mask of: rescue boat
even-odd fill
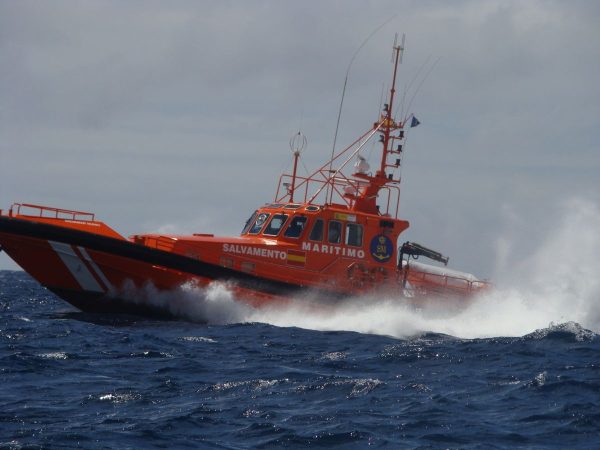
[[[400,173],[406,129],[419,123],[413,115],[398,119],[394,114],[397,70],[404,46],[395,44],[391,89],[378,121],[350,145],[332,154],[330,159],[311,174],[302,177],[297,173],[298,161],[307,139],[299,132],[291,140],[294,162],[292,174],[281,174],[274,199],[251,214],[238,237],[224,237],[198,233],[188,235],[140,234],[126,238],[96,218],[93,213],[15,202],[6,213],[0,210],[0,248],[42,285],[82,311],[144,314],[169,312],[158,310],[155,303],[141,301],[136,292],[149,286],[158,291],[171,291],[187,283],[203,287],[215,282],[226,283],[238,299],[257,306],[285,302],[292,298],[309,296],[327,301],[376,292],[417,304],[433,297],[440,301],[466,301],[489,284],[469,274],[447,269],[448,258],[424,246],[409,241],[399,245],[401,235],[409,226],[409,222],[399,218],[400,194]],[[380,151],[373,171],[360,151],[374,138],[380,141]],[[445,267],[422,264],[413,259],[424,257],[440,262]]]

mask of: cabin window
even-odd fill
[[[338,244],[341,242],[342,227],[342,223],[338,221],[330,220],[328,226],[328,239],[329,243]]]
[[[307,216],[295,216],[291,221],[286,230],[284,234],[285,237],[298,238],[302,233],[306,224],[307,220]]]
[[[362,247],[363,235],[363,226],[359,224],[353,223],[346,223],[346,239],[345,244],[351,246]]]
[[[314,224],[309,237],[309,240],[314,241],[323,241],[324,221],[321,219],[317,219]]]
[[[268,225],[264,230],[263,235],[276,236],[278,235],[281,229],[286,221],[288,216],[284,214],[275,214]]]
[[[247,233],[254,221],[256,217],[257,213],[257,211],[256,210],[246,222],[244,227],[241,233],[243,235]]]
[[[265,213],[260,213],[257,218],[249,232],[251,234],[258,234],[261,230],[266,221],[270,215],[271,214]]]

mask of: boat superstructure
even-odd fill
[[[330,160],[306,177],[297,173],[298,159],[306,140],[300,132],[291,140],[294,159],[293,173],[280,176],[274,200],[257,209],[248,220],[239,236],[141,234],[125,238],[89,213],[29,204],[14,204],[6,214],[0,213],[0,246],[25,270],[47,288],[84,311],[152,312],[153,308],[132,297],[131,292],[149,285],[159,290],[172,290],[189,281],[203,287],[215,281],[227,282],[238,298],[253,304],[281,301],[308,291],[321,298],[332,299],[378,292],[417,302],[427,297],[467,299],[488,284],[470,275],[409,261],[422,256],[446,264],[449,260],[439,253],[418,244],[406,242],[399,246],[400,236],[409,226],[409,222],[399,218],[400,192],[400,174],[406,128],[416,124],[414,115],[398,120],[394,114],[397,70],[404,48],[395,44],[393,77],[389,96],[377,121],[348,147],[333,153]],[[380,157],[373,171],[361,152],[373,138],[380,141]]]

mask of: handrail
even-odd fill
[[[304,191],[304,203],[316,204],[317,198],[322,198],[321,204],[333,204],[340,200],[350,209],[354,206],[357,197],[348,193],[344,188],[350,188],[357,193],[360,189],[369,187],[376,178],[370,175],[361,180],[357,179],[357,172],[351,176],[344,174],[344,169],[369,141],[376,134],[388,123],[383,119],[373,124],[373,127],[364,133],[348,146],[332,156],[331,160],[326,163],[307,176],[283,174],[280,177],[275,198],[276,204],[285,201],[286,197],[292,198],[293,193]],[[387,193],[385,205],[381,203],[382,215],[389,215],[398,218],[399,203],[400,197],[398,185],[401,181],[385,174],[385,180],[380,182],[383,176],[378,172],[377,190]],[[333,169],[332,164],[339,160],[339,168]],[[309,198],[309,183],[314,190]]]
[[[9,216],[13,216],[15,208],[16,210],[16,215],[35,217],[41,217],[61,219],[66,219],[86,221],[95,221],[95,214],[88,212],[64,209],[45,206],[41,205],[22,203],[14,203],[9,210]],[[39,214],[28,214],[27,212],[21,213],[21,208],[39,210]],[[62,215],[68,217],[59,217]],[[45,215],[46,212],[50,215]]]
[[[322,191],[323,187],[329,184],[337,195],[346,205],[350,210],[353,206],[355,199],[345,195],[344,188],[350,187],[356,192],[369,183],[362,180],[350,178],[338,172],[338,176],[327,179],[319,179],[311,177],[296,176],[296,192],[301,195],[295,200],[310,204],[317,204],[315,196],[311,191],[313,190]],[[380,195],[384,200],[381,213],[383,215],[389,215],[397,218],[399,210],[400,188],[395,185],[387,185],[380,188]],[[279,203],[284,201],[290,195],[285,186],[291,179],[291,175],[285,173],[280,176],[274,202]]]

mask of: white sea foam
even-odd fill
[[[248,386],[254,390],[261,390],[270,388],[278,384],[283,383],[287,383],[290,381],[287,377],[282,379],[278,379],[266,380],[262,379],[238,381],[224,382],[213,385],[212,389],[216,391],[222,391],[237,388],[241,386]]]
[[[216,324],[260,322],[287,327],[297,327],[320,330],[343,330],[403,337],[417,336],[427,332],[442,333],[463,338],[507,336],[522,336],[555,323],[575,322],[595,332],[600,332],[600,258],[600,210],[596,204],[582,200],[567,202],[555,216],[557,225],[546,237],[539,247],[528,255],[519,255],[511,244],[511,235],[498,238],[499,244],[497,285],[478,298],[466,308],[459,310],[452,308],[446,311],[438,306],[427,305],[418,310],[402,302],[400,298],[363,297],[351,299],[335,306],[315,306],[315,302],[300,299],[282,307],[276,306],[254,309],[235,299],[231,291],[225,284],[214,283],[204,290],[188,285],[173,293],[159,293],[150,288],[145,298],[158,306],[166,307],[177,316]],[[519,263],[507,264],[507,254],[511,254],[513,261],[520,257]]]
[[[48,353],[43,353],[36,355],[38,356],[45,359],[65,360],[69,358],[68,357],[66,353],[62,352],[52,352]]]
[[[125,285],[123,296],[137,303],[151,305],[160,309],[169,311],[174,316],[193,321],[215,324],[224,324],[245,322],[245,317],[249,314],[250,308],[246,304],[235,299],[234,295],[228,285],[224,283],[215,282],[204,288],[198,286],[191,282],[171,291],[159,291],[153,285],[149,284],[140,289],[130,285]]]
[[[347,353],[342,351],[337,351],[339,352],[328,352],[322,355],[320,359],[323,360],[336,361],[343,360],[347,357]]]
[[[186,336],[181,338],[183,340],[191,342],[199,342],[212,343],[216,343],[217,341],[211,338],[200,336]]]
[[[140,399],[142,395],[135,393],[110,393],[106,394],[99,395],[97,400],[103,401],[107,401],[116,404],[126,403],[131,401]]]

